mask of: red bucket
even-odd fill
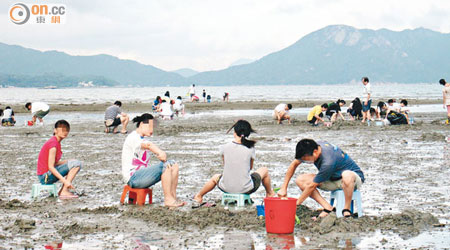
[[[288,234],[293,233],[295,224],[296,207],[296,203],[297,199],[293,198],[287,198],[269,197],[264,199],[265,206],[266,224],[266,229],[267,233],[284,234]]]

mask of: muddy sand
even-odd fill
[[[72,122],[70,136],[62,142],[63,159],[80,159],[84,165],[74,184],[83,195],[77,200],[59,200],[43,193],[36,201],[32,201],[30,195],[32,183],[37,183],[36,170],[37,156],[42,145],[52,134],[52,123],[41,127],[26,127],[0,128],[0,169],[3,182],[0,188],[0,249],[44,249],[44,245],[63,242],[63,249],[309,249],[313,248],[330,249],[385,248],[389,249],[412,248],[449,248],[450,196],[450,145],[447,138],[450,134],[450,126],[443,126],[441,113],[417,114],[415,125],[381,127],[362,125],[358,122],[346,121],[334,124],[331,128],[310,126],[300,117],[295,117],[292,125],[276,125],[268,116],[253,116],[248,119],[258,133],[251,137],[257,140],[255,168],[268,166],[274,187],[282,185],[285,172],[294,155],[295,144],[302,138],[325,140],[340,146],[359,164],[367,178],[361,190],[365,215],[357,219],[336,218],[335,213],[317,222],[311,219],[318,214],[318,205],[310,199],[296,210],[301,222],[291,235],[266,235],[264,220],[257,217],[255,207],[265,197],[262,187],[252,197],[256,204],[237,210],[232,206],[225,208],[220,205],[221,192],[217,189],[205,196],[206,201],[218,203],[214,208],[191,209],[189,205],[172,211],[162,207],[161,183],[155,184],[153,191],[153,204],[140,207],[119,204],[123,186],[121,179],[121,149],[126,135],[103,133],[102,121],[88,123]],[[181,164],[178,193],[179,198],[188,201],[213,174],[220,173],[222,168],[217,146],[232,140],[232,135],[224,133],[237,117],[217,117],[213,115],[161,121],[151,140],[167,152],[169,158],[177,160]],[[317,172],[313,165],[299,165],[294,178],[301,173]],[[288,191],[289,196],[298,197],[301,193],[292,179]],[[64,113],[53,113],[49,115],[64,117]],[[329,200],[329,192],[322,192],[325,198]]]
[[[215,101],[210,103],[198,102],[188,102],[184,99],[185,108],[191,112],[218,110],[245,110],[266,109],[271,110],[281,102],[279,101],[237,101],[227,102]],[[51,108],[51,112],[104,112],[107,107],[114,103],[96,103],[82,104],[72,103],[70,104],[50,104]],[[130,103],[123,102],[123,110],[129,112],[134,112],[151,111],[152,109],[153,99],[146,103],[137,101]],[[321,104],[337,101],[329,99],[330,100],[311,100],[281,101],[284,103],[291,103],[294,108],[299,108],[312,107]],[[409,106],[425,104],[441,104],[443,100],[433,99],[408,99]],[[0,103],[0,106],[11,106],[14,111],[19,114],[24,113],[29,113],[22,104],[11,105],[6,103],[4,104]],[[373,99],[373,106],[380,101],[386,102],[388,100],[377,100]],[[346,100],[348,105],[352,100]]]

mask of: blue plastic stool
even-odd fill
[[[223,193],[222,198],[222,205],[224,205],[232,202],[236,202],[237,204],[237,206],[245,206],[246,202],[249,204],[251,204],[253,203],[251,199],[250,200],[250,195],[246,194],[241,194],[227,193]]]
[[[58,192],[56,184],[50,184],[46,185],[40,184],[33,184],[32,189],[32,195],[31,193],[32,199],[34,199],[39,196],[40,192],[43,190],[48,190],[51,195],[56,197]]]
[[[342,212],[344,208],[345,202],[345,196],[343,190],[339,189],[331,192],[330,203],[333,207],[334,201],[336,201],[336,213],[337,217],[343,217]],[[363,215],[363,211],[361,194],[358,189],[353,192],[353,194],[351,204],[351,212],[354,213],[354,202],[356,202],[357,208],[358,217],[364,216]]]

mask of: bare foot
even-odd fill
[[[197,203],[201,204],[203,201],[202,197],[201,197],[197,195],[196,194],[193,198],[193,201],[194,199]]]
[[[174,201],[173,202],[168,204],[166,203],[165,202],[165,207],[170,208],[168,209],[172,209],[176,208],[181,207],[187,204],[187,203],[183,201],[176,200]]]

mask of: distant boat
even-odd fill
[[[55,89],[58,87],[56,86],[46,86],[42,88],[46,89]]]

